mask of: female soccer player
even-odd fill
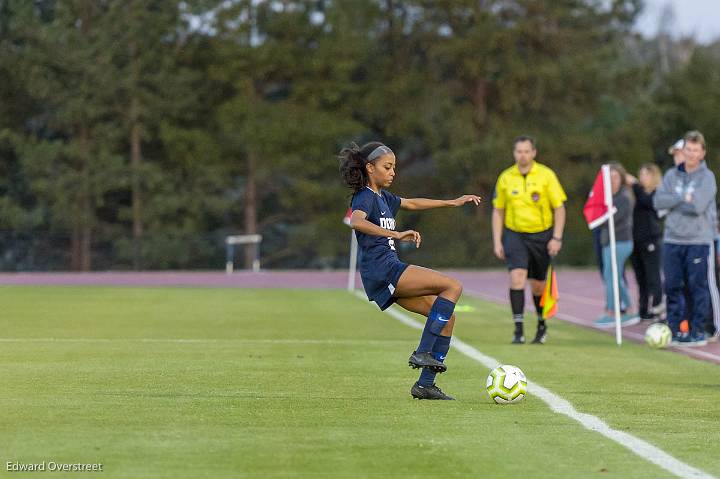
[[[395,240],[415,243],[416,248],[421,246],[421,234],[415,230],[396,231],[395,216],[400,209],[421,210],[445,207],[456,207],[468,203],[480,204],[481,199],[474,195],[465,195],[453,200],[412,199],[400,198],[383,189],[390,186],[395,176],[396,157],[390,148],[379,142],[370,142],[361,148],[354,144],[340,152],[341,165],[340,170],[345,184],[353,191],[351,225],[356,234],[360,251],[360,270],[363,285],[369,300],[376,302],[383,311],[395,302],[407,310],[428,317],[417,350],[410,355],[409,366],[422,369],[419,380],[411,387],[411,395],[418,399],[449,400],[455,399],[443,393],[434,383],[436,373],[446,372],[444,360],[449,349],[454,322],[454,308],[462,292],[462,286],[459,281],[432,270],[404,263],[399,260],[395,246]]]

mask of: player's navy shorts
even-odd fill
[[[394,261],[375,268],[371,271],[364,273],[361,272],[361,277],[364,289],[370,301],[375,301],[382,311],[391,306],[398,299],[393,296],[399,280],[402,274],[409,265],[400,261]]]
[[[528,278],[543,281],[546,279],[547,271],[550,261],[550,256],[547,250],[547,246],[552,237],[552,228],[538,233],[520,233],[504,228],[502,242],[506,259],[506,263],[509,270],[516,269],[528,269]]]

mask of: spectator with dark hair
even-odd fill
[[[639,290],[639,296],[638,307],[641,320],[655,321],[660,319],[664,312],[661,276],[661,261],[662,229],[658,215],[653,205],[653,197],[658,186],[662,180],[662,175],[658,166],[652,163],[646,163],[639,169],[637,178],[628,175],[628,182],[631,186],[636,200],[633,212],[633,249],[631,260]]]

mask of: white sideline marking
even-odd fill
[[[548,405],[552,411],[565,415],[581,424],[586,429],[597,432],[621,445],[642,458],[681,478],[697,478],[710,479],[714,477],[677,459],[655,446],[628,433],[613,429],[599,418],[595,416],[577,411],[571,403],[536,383],[528,381],[528,390],[532,389],[532,393],[538,397]],[[502,363],[494,358],[483,354],[472,346],[453,336],[451,345],[457,350],[472,359],[491,369]],[[423,329],[423,325],[402,312],[392,309],[384,311],[402,323],[416,329]],[[366,299],[364,295],[356,290],[353,294],[362,299]]]

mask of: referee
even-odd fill
[[[506,261],[510,274],[510,284],[509,295],[515,328],[512,344],[521,344],[525,342],[523,327],[523,317],[525,298],[525,285],[529,279],[538,319],[538,327],[533,343],[542,345],[547,337],[547,327],[543,318],[540,302],[551,257],[557,255],[561,248],[566,215],[564,204],[567,197],[554,172],[549,168],[535,161],[537,155],[535,140],[527,135],[515,138],[513,153],[515,164],[501,173],[497,181],[493,201],[492,230],[495,256]]]

